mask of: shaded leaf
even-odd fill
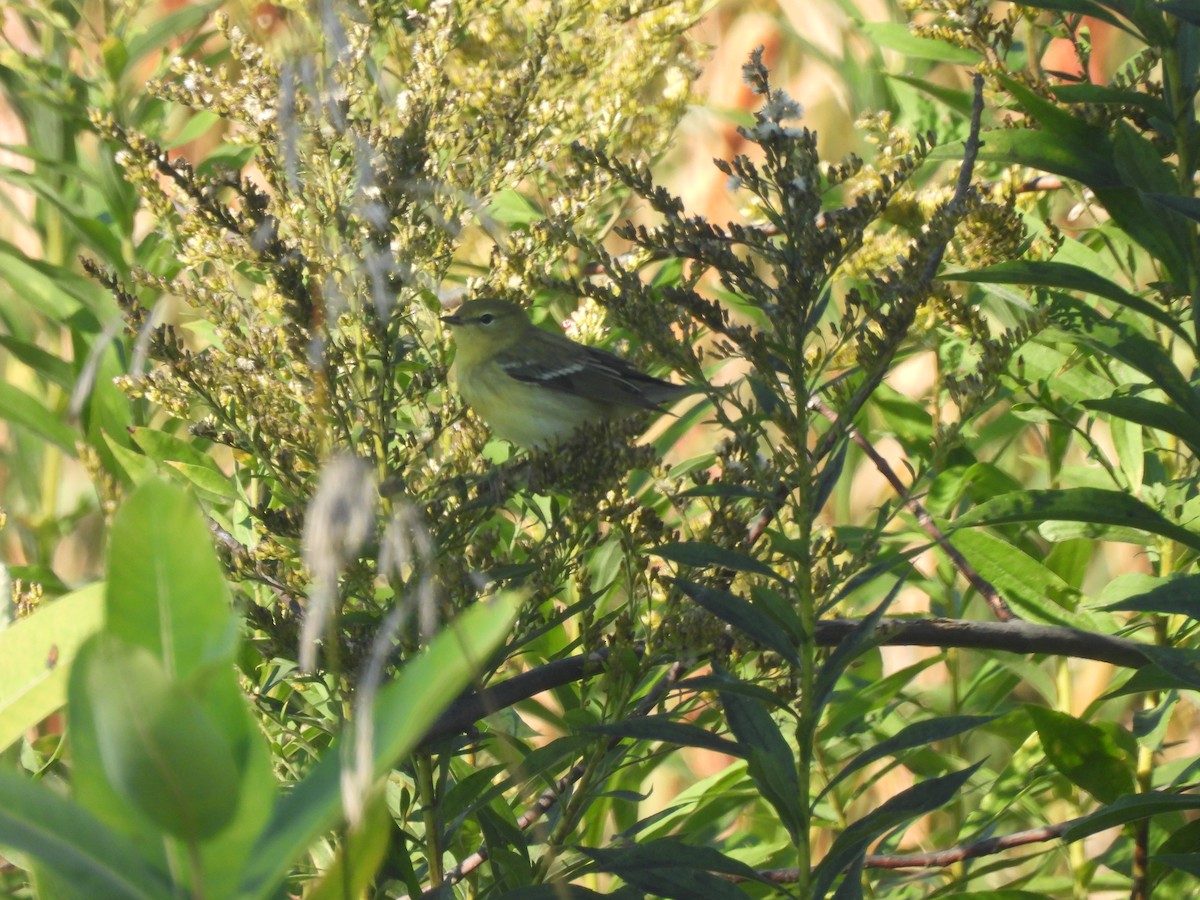
[[[762,575],[780,580],[784,580],[763,562],[746,554],[709,543],[699,542],[677,542],[662,545],[649,551],[652,554],[673,562],[700,568],[715,567]]]
[[[1080,840],[1098,832],[1160,814],[1200,809],[1200,796],[1185,794],[1170,794],[1158,792],[1123,795],[1111,804],[1072,823],[1063,833],[1062,839],[1068,843]]]
[[[742,750],[741,754],[747,761],[748,772],[765,799],[770,803],[794,839],[803,825],[804,817],[800,802],[800,790],[795,758],[778,725],[763,706],[751,699],[726,690],[721,690],[719,696],[732,732]]]
[[[1089,488],[1071,488],[1059,490],[1039,490],[1015,492],[988,500],[959,517],[955,523],[956,527],[1029,523],[1061,520],[1129,527],[1171,539],[1200,551],[1200,535],[1169,521],[1156,511],[1134,497],[1120,491]]]
[[[794,642],[790,639],[786,629],[771,616],[744,598],[730,592],[679,579],[673,579],[673,583],[700,606],[709,612],[743,632],[748,636],[776,652],[794,664],[799,665],[800,659]]]
[[[700,727],[686,723],[675,721],[666,716],[645,716],[622,721],[585,727],[584,731],[648,741],[657,741],[686,746],[699,747],[713,751],[739,757],[744,756],[744,751],[740,745]]]
[[[837,836],[828,852],[815,869],[812,886],[812,898],[823,898],[839,875],[864,854],[872,842],[893,829],[917,817],[933,811],[948,803],[983,763],[979,762],[961,771],[923,781],[889,799],[862,818],[852,823]]]
[[[1134,789],[1133,761],[1117,744],[1111,731],[1094,724],[1085,722],[1067,714],[1037,706],[1026,706],[1038,732],[1047,758],[1056,769],[1073,783],[1103,802],[1111,802]]]
[[[1013,260],[974,270],[940,275],[941,280],[980,283],[1018,284],[1078,291],[1102,297],[1134,311],[1165,326],[1190,345],[1194,344],[1191,336],[1175,317],[1162,308],[1141,297],[1136,296],[1098,273],[1077,265],[1051,261]]]
[[[819,795],[818,799],[849,775],[878,760],[894,756],[906,750],[924,746],[940,740],[944,740],[996,720],[999,716],[945,716],[908,725],[895,735],[869,748],[856,756],[844,765]]]
[[[694,900],[701,897],[719,899],[744,900],[745,894],[732,883],[709,873],[718,872],[757,881],[764,881],[752,868],[709,847],[690,845],[668,838],[622,848],[579,848],[594,861],[594,869],[616,874],[630,884],[657,896],[679,900]]]

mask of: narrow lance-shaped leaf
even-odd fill
[[[751,699],[723,689],[719,696],[731,729],[747,761],[750,776],[765,798],[772,806],[794,839],[803,826],[804,818],[800,802],[800,788],[794,755],[777,724],[763,706]]]
[[[698,605],[796,665],[801,664],[795,644],[790,639],[785,629],[770,616],[745,599],[730,592],[675,578],[674,583]]]
[[[892,737],[870,747],[850,760],[837,774],[822,791],[818,799],[851,774],[876,761],[894,756],[906,750],[926,746],[940,740],[944,740],[994,721],[999,716],[945,716],[908,725]]]
[[[1191,346],[1193,338],[1174,316],[1144,298],[1136,296],[1098,273],[1077,265],[1052,261],[1014,260],[974,270],[940,275],[941,280],[978,283],[1013,284],[1048,287],[1082,292],[1105,298],[1151,319],[1168,328]]]
[[[815,870],[811,893],[813,898],[823,898],[838,876],[859,857],[864,854],[871,843],[894,828],[919,816],[933,811],[948,803],[982,764],[982,761],[964,770],[924,781],[891,798],[861,819],[854,822],[837,836],[830,849]]]
[[[1059,490],[1040,490],[1015,492],[988,500],[959,517],[954,524],[958,527],[1042,522],[1060,520],[1130,527],[1174,540],[1193,549],[1200,550],[1200,535],[1168,520],[1159,513],[1135,498],[1123,492],[1091,488],[1071,488]]]

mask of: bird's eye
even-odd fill
[[[479,317],[479,322],[484,325],[489,325],[494,321],[495,317],[494,315],[489,313],[485,313]]]

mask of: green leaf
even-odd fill
[[[1181,615],[1200,619],[1200,575],[1183,575],[1175,574],[1148,591],[1142,592],[1106,606],[1106,610],[1149,612],[1171,615]]]
[[[905,583],[904,577],[898,579],[884,599],[841,640],[818,670],[813,690],[813,714],[819,714],[824,708],[836,684],[852,661],[868,650],[878,645],[877,624]]]
[[[751,699],[723,688],[718,694],[730,728],[742,750],[741,754],[747,760],[748,772],[764,798],[770,803],[794,839],[803,825],[804,819],[800,801],[799,782],[794,755],[777,724],[763,706]]]
[[[662,545],[648,552],[670,561],[699,568],[716,567],[762,575],[783,581],[785,580],[764,563],[748,555],[709,543],[699,542],[676,542]]]
[[[62,421],[59,415],[45,406],[42,400],[5,382],[0,382],[0,419],[27,430],[60,448],[70,457],[75,457],[75,444],[79,437],[78,432]]]
[[[221,471],[214,460],[191,443],[157,429],[147,428],[135,428],[130,431],[134,443],[149,457],[178,473],[195,487],[217,500],[231,500],[237,497],[238,493],[230,478]]]
[[[733,756],[743,756],[743,750],[738,744],[702,728],[682,722],[675,721],[666,716],[646,716],[623,721],[584,727],[584,731],[645,741],[655,741],[687,746],[698,747]]]
[[[1190,384],[1163,348],[1126,323],[1115,319],[1104,317],[1090,307],[1074,298],[1054,293],[1051,297],[1053,321],[1060,326],[1061,331],[1049,330],[1042,337],[1054,339],[1060,336],[1072,342],[1082,342],[1102,354],[1111,355],[1146,375],[1152,385],[1160,389],[1185,412],[1200,422],[1200,403]]]
[[[487,207],[487,215],[504,225],[515,226],[525,226],[545,218],[547,213],[537,206],[533,201],[517,190],[509,188],[498,192]]]
[[[1039,490],[1014,492],[986,501],[958,518],[955,523],[956,528],[978,525],[995,525],[1042,522],[1060,520],[1128,527],[1162,536],[1200,551],[1200,535],[1171,522],[1142,502],[1124,492],[1089,488],[1072,488],[1059,490]]]
[[[818,800],[846,777],[878,760],[895,756],[907,750],[928,745],[936,741],[947,739],[993,721],[1000,716],[946,716],[914,723],[905,727],[895,735],[869,748],[856,756],[844,765],[820,793]]]
[[[37,607],[35,612],[0,631],[0,751],[7,747],[65,703],[67,678],[78,647],[101,626],[103,615],[103,585],[95,584]]]
[[[1176,685],[1190,688],[1194,690],[1200,690],[1200,651],[1187,648],[1177,648],[1150,644],[1143,646],[1138,650],[1157,667],[1173,679]]]
[[[903,74],[889,74],[885,73],[887,78],[909,85],[937,100],[959,115],[965,118],[970,117],[972,110],[973,98],[969,92],[944,86],[931,81]]]
[[[754,869],[709,847],[689,845],[675,839],[668,838],[615,849],[581,847],[582,852],[593,860],[595,870],[616,874],[628,883],[655,896],[680,900],[695,900],[701,898],[743,900],[747,895],[729,881],[708,873],[715,872],[739,876],[752,881],[765,881]]]
[[[32,343],[20,340],[8,335],[0,335],[0,345],[14,357],[47,381],[69,392],[73,389],[76,377],[75,371],[70,363]]]
[[[948,803],[983,763],[979,762],[961,771],[926,780],[889,799],[862,818],[852,823],[838,834],[828,852],[815,869],[811,892],[812,898],[823,898],[839,875],[865,853],[870,844],[885,833],[919,816],[933,811]]]
[[[1002,597],[1031,621],[1068,627],[1082,627],[1091,630],[1106,630],[1101,625],[1102,616],[1093,617],[1079,609],[1081,594],[1041,562],[1001,538],[983,531],[958,530],[950,541],[976,570],[997,589]]]
[[[27,855],[78,891],[78,896],[102,897],[111,900],[157,900],[177,896],[165,874],[149,865],[132,843],[118,832],[108,828],[81,806],[40,784],[6,771],[0,771],[0,847]]]
[[[1001,77],[1002,82],[1023,109],[1041,125],[1040,130],[1018,129],[990,130],[984,136],[980,159],[1030,167],[1080,181],[1089,186],[1119,184],[1119,176],[1112,162],[1112,147],[1106,131],[1097,126],[1091,125],[1069,111],[1041,98],[1025,87],[1008,78]],[[932,156],[961,156],[961,150],[950,144]]]
[[[1091,0],[1031,0],[1023,5],[1036,8],[1072,13],[1077,15],[1093,17],[1128,32],[1133,33],[1125,22],[1113,15],[1102,5]]]
[[[914,59],[921,59],[963,65],[972,65],[981,61],[978,53],[943,41],[918,36],[911,33],[905,24],[890,22],[867,22],[860,26],[863,33],[882,47],[896,51]]]
[[[673,579],[673,583],[700,606],[794,664],[799,665],[800,661],[795,642],[785,626],[747,600],[730,592],[680,579]]]
[[[445,708],[452,703],[483,664],[507,638],[524,599],[518,593],[508,591],[487,602],[477,603],[447,625],[421,654],[407,663],[393,682],[381,690],[373,707],[374,731],[372,762],[374,777],[380,777],[414,749]],[[336,823],[341,809],[342,752],[340,746],[330,747],[299,784],[276,804],[269,822],[257,841],[237,896],[264,898],[275,896],[293,861]]]
[[[184,685],[171,679],[150,651],[110,635],[98,635],[82,647],[78,659],[80,694],[72,696],[72,704],[88,704],[96,730],[97,744],[104,772],[121,795],[167,832],[193,843],[212,837],[231,821],[237,809],[240,777],[231,746],[224,733]]]
[[[1018,284],[1078,291],[1102,297],[1149,318],[1168,328],[1190,345],[1194,345],[1193,339],[1185,328],[1167,311],[1145,299],[1131,293],[1098,273],[1077,265],[1050,261],[1014,260],[971,271],[948,273],[939,276],[940,280],[979,283]]]
[[[211,535],[194,501],[182,489],[155,478],[139,486],[119,510],[112,525],[107,603],[108,629],[127,642],[147,648],[161,660],[168,675],[183,680],[213,661],[231,660],[239,625],[231,610],[229,592],[213,550]]]
[[[1103,808],[1071,824],[1063,833],[1062,839],[1068,843],[1083,839],[1095,833],[1157,815],[1200,809],[1200,796],[1151,792],[1125,795]]]
[[[1116,726],[1107,729],[1080,720],[1067,714],[1037,706],[1026,706],[1027,710],[1033,721],[1048,759],[1055,768],[1072,782],[1102,802],[1111,802],[1134,789],[1134,761],[1117,745],[1113,731]]]
[[[1171,406],[1150,399],[1122,394],[1096,400],[1086,400],[1081,404],[1087,409],[1108,414],[1135,424],[1161,431],[1179,438],[1185,443],[1194,455],[1200,456],[1200,421]]]
[[[1068,104],[1108,104],[1116,106],[1130,106],[1139,107],[1153,116],[1166,120],[1170,115],[1168,105],[1160,98],[1148,93],[1118,88],[1106,85],[1086,83],[1055,85],[1050,88],[1056,98]]]

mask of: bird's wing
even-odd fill
[[[567,361],[558,363],[533,360],[516,348],[501,352],[495,359],[503,371],[517,381],[534,384],[599,402],[638,408],[658,409],[659,404],[684,394],[689,390],[641,372],[622,358],[601,349],[584,346],[548,332],[540,331],[535,340],[546,340],[561,347],[563,342],[571,345]]]

